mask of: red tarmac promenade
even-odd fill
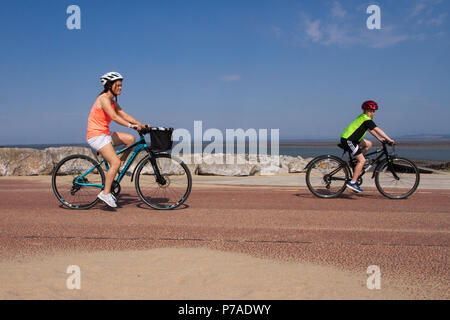
[[[207,183],[195,183],[187,204],[173,211],[159,211],[151,209],[141,202],[132,185],[124,185],[118,201],[119,208],[114,210],[101,203],[87,211],[75,211],[63,208],[53,194],[49,177],[1,177],[0,182],[0,261],[12,261],[58,252],[143,250],[155,248],[206,248],[227,252],[237,252],[260,258],[299,263],[310,263],[365,274],[368,266],[379,265],[384,279],[401,282],[401,288],[414,298],[450,299],[450,189],[420,189],[407,200],[389,200],[372,188],[359,195],[346,191],[341,198],[328,200],[315,198],[305,187],[283,186],[263,186],[215,185]]]

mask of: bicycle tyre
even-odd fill
[[[404,158],[400,157],[396,157],[391,160],[394,165],[393,169],[398,176],[400,175],[403,177],[396,181],[392,180],[393,176],[389,176],[389,174],[381,176],[388,169],[387,167],[390,162],[387,160],[383,161],[378,167],[375,174],[375,183],[378,190],[381,194],[388,198],[393,199],[404,199],[408,197],[414,193],[418,187],[420,180],[420,174],[419,170],[415,164],[411,160]],[[403,184],[406,192],[402,193],[399,195],[395,195],[393,189],[392,192],[386,184],[390,181],[398,183],[401,179]],[[392,189],[396,188],[399,192],[403,192],[400,187],[392,187]],[[403,171],[408,171],[408,170],[412,172],[400,172]],[[395,169],[397,166],[397,170]],[[402,168],[402,170],[398,169]]]
[[[85,186],[77,187],[74,181],[77,177],[94,166],[98,164],[95,160],[85,155],[79,154],[69,156],[63,159],[57,164],[52,173],[52,189],[57,199],[66,207],[76,210],[85,210],[90,208],[97,204],[99,200],[96,195],[101,191],[97,187]],[[105,184],[105,175],[102,168],[98,165],[96,173],[94,170],[89,176],[90,179],[95,181],[89,181],[87,177],[87,182],[92,182],[103,185]],[[80,197],[76,198],[74,196],[84,189],[84,195],[88,189],[90,194],[86,196],[86,200],[83,199],[79,200]],[[78,167],[74,168],[74,165],[70,165],[72,160]],[[66,178],[70,175],[75,178]],[[60,179],[58,177],[65,177]]]
[[[135,185],[137,193],[144,203],[153,208],[159,210],[169,210],[174,209],[184,203],[190,194],[192,185],[192,178],[189,169],[183,161],[166,153],[161,153],[154,156],[158,169],[162,174],[166,182],[164,185],[156,181],[157,177],[153,172],[153,168],[151,162],[151,156],[149,155],[143,160],[137,169],[135,180]],[[149,187],[143,184],[151,184],[154,190],[149,194]],[[163,165],[163,161],[171,165]],[[169,189],[173,184],[175,189]]]
[[[343,160],[335,156],[329,155],[315,157],[308,165],[305,178],[307,186],[311,193],[320,198],[335,198],[341,195],[346,188],[346,184],[349,180],[351,175],[350,174],[348,166]],[[327,180],[327,175],[341,166],[341,168],[337,171],[343,176],[336,181],[343,181],[335,184],[337,189],[331,190],[331,180]],[[331,165],[331,169],[315,170],[325,166],[328,161]]]

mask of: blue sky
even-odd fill
[[[94,100],[101,89],[99,76],[109,71],[117,71],[126,76],[119,102],[124,110],[142,121],[157,125],[193,130],[194,120],[202,120],[204,128],[280,129],[280,138],[337,138],[346,126],[358,115],[361,103],[367,99],[375,99],[381,107],[374,120],[382,128],[393,137],[410,134],[449,134],[450,104],[449,19],[450,0],[333,1],[267,1],[263,0],[233,1],[113,1],[3,1],[0,13],[1,46],[0,55],[0,122],[0,145],[46,143],[84,143],[87,119]],[[381,7],[381,30],[370,30],[366,28],[367,8],[371,3]],[[77,4],[81,10],[81,30],[69,30],[66,26],[67,6]],[[130,130],[113,124],[112,130]]]

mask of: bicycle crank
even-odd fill
[[[121,190],[121,186],[120,185],[117,181],[113,181],[112,185],[111,186],[111,193],[116,197],[120,194]]]

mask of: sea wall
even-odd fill
[[[248,155],[237,155],[215,154],[209,155],[193,154],[188,158],[184,157],[183,160],[188,163],[188,166],[192,174],[203,175],[236,176],[269,175],[296,173],[303,172],[307,164],[312,158],[303,159],[301,156],[295,157],[282,155],[278,157],[272,156],[249,157]],[[0,148],[0,176],[19,176],[50,175],[59,161],[65,157],[74,154],[83,154],[94,158],[91,148],[79,147],[52,147],[42,150],[27,148]],[[140,159],[136,159],[132,165],[131,169],[132,171]],[[140,157],[144,156],[143,152]]]

